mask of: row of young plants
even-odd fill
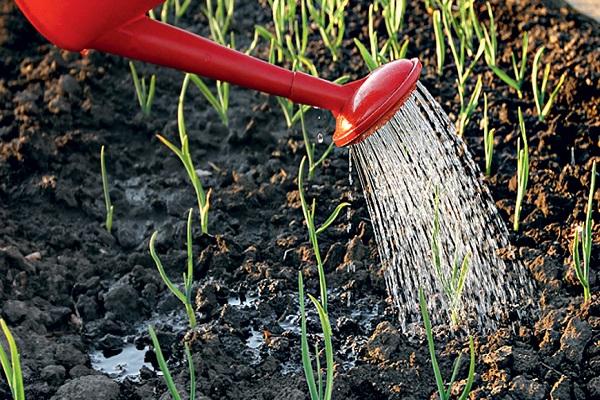
[[[437,75],[442,76],[446,62],[446,47],[448,45],[457,74],[456,83],[460,106],[456,121],[456,131],[461,137],[476,109],[483,90],[482,78],[479,74],[470,95],[468,89],[476,65],[482,56],[487,67],[504,83],[514,90],[519,99],[523,99],[527,72],[529,39],[527,31],[522,34],[520,58],[516,55],[515,49],[511,49],[512,71],[508,72],[499,64],[497,30],[493,11],[489,1],[485,4],[488,17],[487,25],[480,20],[475,8],[475,0],[425,0],[425,5],[431,16],[436,46]],[[567,75],[565,71],[560,77],[554,88],[550,92],[548,85],[551,68],[550,64],[544,65],[541,84],[539,80],[541,65],[541,60],[545,49],[542,45],[535,53],[531,66],[531,91],[539,121],[544,121],[549,114]],[[522,206],[526,194],[529,174],[529,151],[525,124],[520,106],[518,112],[518,124],[521,135],[517,140],[517,190],[513,220],[513,231],[519,231]],[[484,92],[484,104],[480,124],[483,134],[485,172],[489,177],[492,172],[495,133],[495,129],[491,128],[488,113],[488,95]]]

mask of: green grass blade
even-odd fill
[[[184,350],[188,363],[188,369],[190,377],[190,385],[189,400],[195,400],[196,396],[196,377],[195,368],[191,352],[188,344],[186,342],[184,345]]]
[[[317,389],[311,360],[310,359],[310,351],[308,343],[306,318],[304,296],[304,289],[302,273],[300,270],[298,274],[299,298],[299,303],[301,319],[301,350],[303,367],[311,399],[312,400],[320,400]]]
[[[340,203],[334,210],[327,219],[316,231],[317,235],[321,233],[327,229],[337,218],[341,211],[346,207],[350,206],[350,203],[344,202],[345,203]]]
[[[421,288],[419,291],[419,304],[425,328],[427,341],[433,370],[439,394],[441,399],[445,399],[445,387],[443,379],[440,371],[439,366],[435,352],[435,344],[434,342],[431,324],[423,291]]]
[[[148,327],[149,332],[153,345],[156,355],[159,366],[163,374],[163,377],[167,386],[169,392],[173,400],[182,400],[176,387],[170,372],[163,355],[161,347],[155,332],[152,326]]]
[[[319,301],[311,295],[309,293],[308,296],[317,309],[322,327],[324,338],[326,358],[326,387],[323,399],[326,400],[331,400],[333,389],[333,384],[334,362],[333,357],[332,334],[329,318],[327,313]]]
[[[469,337],[470,361],[468,375],[467,382],[459,399],[460,400],[467,400],[471,391],[472,386],[474,382],[475,368],[475,357],[474,344],[472,336]]]
[[[167,275],[165,271],[161,261],[156,252],[155,246],[155,242],[159,231],[155,231],[151,237],[149,244],[149,247],[152,259],[153,259],[161,277],[164,282],[168,288],[182,303],[186,304],[187,299],[184,293],[182,292],[175,286]]]

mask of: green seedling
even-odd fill
[[[204,12],[209,22],[209,27],[212,39],[219,44],[235,49],[235,39],[233,33],[229,32],[231,22],[233,17],[235,2],[234,0],[217,0],[216,7],[213,4],[213,0],[206,0],[206,8]],[[230,83],[216,80],[215,87],[215,94],[209,87],[200,77],[194,74],[187,74],[185,79],[190,79],[217,113],[225,126],[228,126],[229,122],[228,114],[230,91]]]
[[[457,378],[461,363],[461,355],[458,356],[454,363],[452,370],[451,378],[447,385],[444,382],[437,359],[435,352],[435,346],[431,323],[424,294],[422,288],[419,291],[419,304],[426,332],[426,336],[432,365],[440,400],[450,400],[452,387]],[[475,355],[473,338],[469,335],[469,341],[470,359],[469,368],[466,385],[460,395],[459,400],[468,400],[474,380],[475,368]]]
[[[390,33],[384,44],[380,49],[378,35],[374,25],[374,3],[369,6],[368,19],[369,49],[356,38],[354,38],[354,42],[358,49],[368,69],[372,71],[383,64],[398,59],[405,58],[408,46],[408,38],[400,44],[395,32],[391,36]],[[386,11],[384,7],[384,16],[392,14],[391,10]],[[386,27],[389,24],[398,24],[398,22],[386,22]],[[398,20],[401,16],[394,16],[394,21]],[[402,19],[404,15],[402,11],[401,15]],[[399,22],[401,27],[402,21]]]
[[[314,65],[306,55],[310,30],[306,5],[306,0],[302,0],[298,3],[294,0],[270,0],[274,33],[270,31],[265,26],[255,26],[255,32],[254,39],[247,53],[253,52],[261,38],[269,43],[271,51],[274,55],[270,55],[270,63],[274,63],[282,64],[287,61],[293,70],[300,70],[305,71],[317,76],[318,74]]]
[[[181,400],[184,398],[191,400],[195,400],[196,396],[196,377],[194,363],[188,343],[184,344],[184,352],[186,356],[188,364],[188,369],[190,377],[190,381],[189,396],[181,396],[176,386],[165,359],[158,339],[154,327],[150,326],[148,328],[151,339],[159,366],[166,384],[167,388],[172,400]]]
[[[228,82],[220,81],[216,81],[215,86],[216,94],[214,94],[205,82],[198,76],[194,74],[186,74],[189,78],[200,91],[204,97],[218,114],[223,124],[227,127],[229,123],[228,112],[229,102],[230,86]]]
[[[576,229],[572,246],[572,251],[573,265],[577,277],[583,288],[584,294],[584,303],[590,302],[591,297],[589,276],[590,274],[592,246],[592,231],[594,224],[593,217],[593,199],[595,191],[596,175],[596,162],[594,161],[592,166],[590,188],[586,211],[586,217],[584,225]]]
[[[169,16],[173,15],[175,23],[176,25],[180,18],[185,14],[191,3],[191,0],[167,0],[161,5],[160,18],[161,22],[165,23],[169,23]],[[154,19],[158,19],[153,9],[149,11],[149,16]]]
[[[550,64],[546,64],[541,85],[541,89],[538,85],[539,66],[545,48],[541,47],[536,53],[534,59],[532,69],[532,85],[533,93],[539,120],[544,121],[551,109],[556,99],[556,97],[565,80],[567,73],[565,72],[561,75],[557,84],[550,94],[547,102],[545,102],[545,98],[547,91],[547,85],[551,67]]]
[[[437,74],[441,76],[445,62],[446,49],[442,23],[442,18],[440,10],[434,10],[432,17],[433,19],[434,33],[436,45]]]
[[[318,77],[317,68],[306,54],[310,30],[306,5],[306,0],[301,0],[297,4],[296,0],[272,0],[271,3],[274,33],[263,26],[255,26],[254,40],[246,53],[251,53],[262,39],[269,43],[269,62],[273,64],[284,64],[288,63],[292,70],[306,72]],[[278,97],[277,101],[283,112],[288,129],[300,120],[300,112],[309,110],[309,106],[299,106],[298,108],[288,99]]]
[[[484,52],[484,45],[481,43],[471,62],[467,65],[466,52],[467,54],[467,43],[464,35],[459,37],[459,45],[458,49],[454,39],[453,29],[455,29],[449,20],[448,13],[442,13],[442,20],[444,28],[444,32],[453,57],[458,76],[456,80],[460,103],[460,109],[457,120],[457,132],[461,137],[477,105],[482,87],[481,76],[478,77],[475,87],[471,96],[467,96],[467,85],[469,78],[476,63]]]
[[[441,14],[441,18],[445,18],[449,23],[459,39],[464,42],[466,52],[470,58],[475,52],[474,41],[475,35],[472,14],[474,14],[473,4],[474,0],[458,0],[456,4],[451,0],[434,0],[435,6],[430,9],[432,13],[437,9]],[[438,28],[441,32],[441,25],[438,21]],[[436,23],[434,18],[434,29],[436,29]],[[443,36],[439,34],[440,38]]]
[[[314,198],[310,207],[307,203],[304,190],[304,172],[306,160],[306,155],[301,162],[298,177],[298,188],[304,217],[308,230],[309,240],[313,248],[319,276],[320,296],[320,300],[326,313],[327,311],[327,287],[324,268],[318,241],[318,236],[325,231],[328,227],[332,225],[342,210],[351,204],[344,202],[338,205],[321,226],[317,228],[314,220],[316,208],[316,201]]]
[[[439,191],[436,187],[434,201],[434,214],[433,229],[431,238],[432,260],[436,274],[442,285],[443,291],[449,306],[452,326],[457,327],[461,321],[460,313],[462,302],[462,295],[467,276],[469,269],[470,254],[467,254],[463,257],[461,262],[459,262],[458,252],[455,252],[451,270],[449,276],[444,272],[442,266],[442,259],[440,237],[439,203],[440,197]]]
[[[485,172],[487,176],[491,176],[491,171],[493,159],[494,144],[495,128],[491,129],[489,127],[488,106],[488,102],[487,93],[484,93],[484,105],[483,118],[481,121],[481,126],[483,130],[484,147],[485,161]]]
[[[287,50],[286,36],[293,36],[300,35],[304,40],[304,34],[306,31],[306,42],[308,39],[308,25],[307,21],[305,1],[301,1],[301,26],[297,25],[297,2],[294,0],[269,0],[271,11],[274,34],[265,26],[256,25],[255,30],[254,39],[247,53],[252,52],[256,47],[260,38],[264,39],[270,44],[271,48],[275,55],[276,62],[280,64],[286,59],[291,62],[291,53],[285,54]],[[305,50],[297,52],[303,55],[307,47],[301,45],[297,50]],[[271,62],[275,65],[275,60]],[[299,33],[302,29],[302,34]]]
[[[493,67],[497,66],[497,48],[498,50],[496,28],[494,15],[490,4],[486,1],[486,6],[489,18],[489,27],[486,26],[478,21],[476,14],[473,11],[470,15],[475,32],[480,42],[484,44],[484,58],[488,66]]]
[[[139,105],[144,115],[149,116],[151,112],[152,105],[154,100],[156,84],[156,75],[153,74],[150,79],[150,83],[147,87],[145,77],[139,78],[136,68],[133,62],[129,62],[130,69],[132,78],[134,85],[135,90]]]
[[[216,7],[213,3],[213,0],[206,0],[206,8],[204,13],[208,20],[212,39],[216,42],[222,45],[228,45],[232,43],[227,43],[229,33],[230,25],[232,21],[235,7],[235,0],[216,0]]]
[[[489,28],[479,22],[474,12],[471,13],[472,21],[475,31],[480,43],[483,43],[485,49],[484,58],[489,68],[503,81],[516,91],[519,97],[522,98],[522,88],[525,78],[527,60],[528,40],[528,35],[526,31],[523,35],[522,41],[521,58],[520,63],[517,63],[516,57],[514,51],[511,51],[511,56],[514,78],[510,76],[501,68],[497,65],[497,34],[494,16],[490,3],[486,1],[486,6],[489,17]]]
[[[325,376],[325,386],[323,386],[318,344],[315,344],[315,357],[317,376],[316,382],[311,358],[311,354],[308,342],[307,326],[304,299],[304,289],[302,273],[300,271],[298,276],[299,294],[299,298],[301,321],[301,349],[303,366],[311,400],[332,400],[334,365],[332,339],[332,332],[328,314],[320,302],[314,297],[309,294],[307,295],[317,310],[323,334],[323,338],[325,345],[326,373]]]
[[[387,41],[389,49],[389,54],[388,61],[404,58],[407,49],[408,39],[401,43],[398,38],[398,33],[402,31],[406,9],[406,0],[387,0],[383,5],[382,15],[384,20],[388,37]]]
[[[178,126],[180,145],[180,149],[162,135],[156,135],[158,139],[174,153],[180,160],[184,166],[196,194],[197,201],[202,231],[203,235],[208,233],[208,218],[209,214],[211,190],[205,191],[194,166],[189,147],[189,141],[185,124],[184,111],[185,96],[190,79],[193,79],[192,74],[186,74],[182,87],[179,99],[178,108]]]
[[[193,210],[189,209],[187,224],[187,271],[183,273],[183,284],[184,288],[182,292],[170,279],[166,273],[155,248],[155,242],[159,231],[155,231],[151,237],[149,244],[150,254],[153,259],[163,281],[175,297],[181,301],[185,308],[189,321],[190,328],[195,328],[196,324],[196,319],[192,301],[193,282],[194,270],[194,262],[192,246],[192,220]]]
[[[0,363],[4,372],[5,377],[11,392],[13,400],[25,400],[24,386],[19,352],[13,336],[4,320],[0,318],[0,326],[8,346],[8,350],[5,350],[1,342],[0,345]]]
[[[316,202],[314,198],[311,206],[308,205],[304,191],[304,174],[306,159],[306,155],[301,162],[298,177],[298,187],[303,213],[307,227],[309,239],[316,259],[319,278],[320,301],[308,294],[309,298],[316,308],[318,313],[322,329],[325,346],[326,366],[326,375],[324,387],[322,379],[318,345],[315,346],[316,369],[318,376],[316,382],[314,374],[308,342],[304,301],[304,289],[302,275],[299,271],[299,298],[301,317],[301,343],[303,366],[310,394],[312,400],[331,400],[333,389],[333,378],[334,368],[331,326],[328,315],[327,288],[324,266],[319,247],[318,236],[334,223],[340,213],[350,203],[342,203],[338,205],[321,226],[317,228],[314,222],[315,218]]]
[[[315,149],[317,144],[312,142],[309,137],[305,126],[304,115],[304,111],[300,108],[300,116],[302,133],[308,160],[309,165],[309,169],[308,178],[313,179],[316,170],[324,161],[332,151],[335,146],[333,142],[328,146],[319,159],[315,161]]]
[[[108,232],[111,233],[113,220],[114,207],[111,202],[108,179],[106,170],[105,157],[105,148],[104,144],[101,148],[100,156],[101,166],[101,173],[103,189],[105,204],[106,211],[105,226]]]
[[[339,56],[339,52],[343,39],[345,31],[345,23],[344,16],[346,8],[350,0],[307,0],[307,5],[311,21],[317,26],[322,39],[325,45],[329,50],[332,56],[333,62],[337,62]]]
[[[519,230],[520,217],[522,208],[522,203],[526,194],[529,175],[529,151],[524,120],[521,109],[519,106],[518,110],[519,126],[521,137],[518,141],[517,154],[517,193],[513,226],[515,232]],[[521,140],[523,144],[521,147]]]
[[[465,98],[465,86],[459,86],[459,97],[461,102],[461,106],[458,117],[457,130],[458,134],[462,136],[469,122],[471,117],[477,106],[478,102],[482,89],[482,83],[481,76],[478,76],[476,84],[472,94],[465,106],[464,104]]]

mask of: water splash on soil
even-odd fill
[[[463,294],[462,315],[477,323],[480,330],[490,331],[518,304],[531,298],[533,287],[525,269],[519,263],[503,260],[498,253],[500,249],[509,247],[508,232],[486,187],[481,183],[479,170],[446,114],[425,88],[419,83],[417,88],[388,124],[350,150],[364,191],[386,277],[387,286],[400,313],[400,322],[405,333],[410,323],[420,320],[418,308],[418,289],[422,287],[428,299],[432,320],[437,324],[450,322],[449,308],[431,261],[431,239],[434,210],[434,189],[439,189],[440,237],[443,267],[448,275],[456,251],[461,258],[470,252],[470,269]]]

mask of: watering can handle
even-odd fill
[[[97,50],[197,74],[204,77],[225,81],[244,87],[279,96],[288,98],[294,102],[332,110],[335,116],[342,108],[354,90],[351,85],[341,85],[299,72],[293,72],[247,55],[181,29],[152,19],[144,15],[106,33],[92,42],[90,47]]]

